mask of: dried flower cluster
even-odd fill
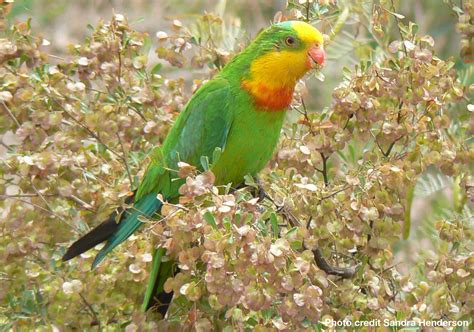
[[[474,161],[472,107],[465,102],[474,89],[459,78],[452,59],[444,60],[435,55],[433,37],[418,35],[414,24],[404,25],[393,8],[381,1],[371,12],[369,32],[377,42],[375,57],[344,71],[345,79],[333,90],[331,106],[315,113],[306,106],[304,93],[298,94],[292,108],[302,116],[285,127],[279,150],[260,180],[269,197],[260,201],[251,194],[258,188],[254,179],[247,178],[249,187],[233,192],[228,188],[216,188],[212,172],[198,172],[194,166],[180,163],[179,177],[185,179],[179,204],[165,203],[161,220],[147,220],[141,232],[115,250],[104,264],[90,272],[94,250],[64,265],[60,259],[73,235],[78,236],[107,216],[137,186],[152,147],[161,143],[177,113],[190,97],[184,79],[167,79],[162,64],[150,60],[153,42],[157,45],[155,54],[173,66],[200,70],[199,79],[207,79],[243,46],[238,22],[226,27],[219,17],[206,13],[191,25],[172,20],[170,32],[159,31],[153,39],[132,29],[123,15],[115,15],[110,22],[100,22],[83,44],[71,45],[65,58],[48,54],[49,41],[31,32],[29,21],[3,28],[0,38],[0,283],[0,326],[19,330],[45,328],[56,330],[87,329],[92,325],[135,331],[139,329],[160,330],[182,326],[200,331],[249,329],[260,331],[322,328],[324,319],[428,319],[469,320],[472,307],[474,256],[472,249],[474,185],[470,170]],[[402,238],[414,235],[411,215],[417,180],[433,168],[451,181],[453,203],[431,225],[435,239],[429,251],[421,252],[412,262],[397,249]],[[166,282],[165,289],[176,294],[166,321],[153,312],[143,313],[139,309],[152,258],[152,248],[159,245],[166,248],[168,258],[176,261],[181,271]],[[331,1],[296,1],[285,15],[317,21],[326,15],[342,27],[350,12]],[[329,274],[314,259],[318,249],[329,265],[355,271],[343,278]],[[400,40],[393,41],[383,30],[392,21]],[[351,19],[363,21],[366,9],[354,7]],[[201,84],[201,80],[195,80],[192,90]]]
[[[457,28],[461,34],[461,49],[460,54],[462,59],[466,62],[474,62],[474,31],[473,27],[474,21],[474,5],[470,2],[463,2],[463,8],[460,8],[454,5],[453,9],[459,16],[459,21],[457,25]]]

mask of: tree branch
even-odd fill
[[[342,278],[351,278],[355,275],[357,268],[359,264],[349,267],[344,268],[340,267],[333,266],[327,262],[325,258],[324,258],[320,249],[316,248],[317,249],[312,250],[314,256],[315,262],[318,268],[322,270],[328,274],[338,276]],[[294,215],[284,204],[280,206],[276,204],[274,200],[266,193],[266,198],[268,198],[277,208],[276,212],[281,214],[288,222],[289,225],[293,227],[297,225],[303,225]],[[310,217],[306,224],[307,229],[308,228],[312,218]],[[348,188],[344,188],[344,190]],[[337,191],[339,192],[343,190]]]
[[[324,154],[325,153],[320,152],[323,162],[323,167],[322,169],[314,168],[323,175],[324,182],[326,187],[329,185],[329,181],[327,171],[327,160],[329,159],[329,155],[327,158]]]
[[[312,250],[315,260],[317,266],[322,270],[328,274],[338,276],[345,279],[351,278],[355,275],[358,265],[350,267],[345,268],[337,267],[330,265],[324,258],[320,249],[316,248],[316,249]]]
[[[130,184],[130,187],[132,187],[133,183],[131,173],[128,164],[127,159],[127,155],[124,148],[123,143],[120,136],[118,132],[116,134],[118,138],[121,148],[123,156],[123,158],[121,158],[123,161],[125,165]]]
[[[5,102],[2,102],[2,105],[4,109],[9,116],[14,122],[17,126],[19,129],[21,126],[21,125],[17,119],[8,107]]]
[[[87,308],[94,320],[95,321],[91,322],[91,325],[98,325],[100,330],[101,323],[97,315],[97,314],[91,305],[86,299],[83,295],[82,292],[79,292],[79,295],[86,306]]]

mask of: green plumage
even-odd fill
[[[159,214],[162,204],[157,198],[158,193],[167,201],[177,201],[178,191],[184,180],[177,178],[178,161],[182,161],[202,169],[200,160],[204,155],[211,163],[217,185],[232,183],[233,188],[242,183],[246,175],[256,175],[268,162],[277,143],[285,114],[284,110],[274,111],[259,109],[250,94],[241,87],[242,80],[249,78],[252,61],[269,51],[289,33],[294,33],[289,24],[275,25],[261,33],[249,47],[236,57],[215,77],[204,85],[195,93],[177,119],[162,146],[155,148],[151,155],[151,162],[135,194],[133,207],[123,212],[119,223],[109,220],[107,225],[100,226],[107,234],[96,234],[92,231],[74,244],[64,256],[65,261],[75,256],[106,239],[106,244],[99,252],[93,263],[93,267],[97,266],[111,250],[124,241],[142,225],[140,218],[153,216]],[[172,273],[172,262],[163,262],[166,253],[164,249],[159,248],[155,250],[151,274],[142,308],[147,309],[156,294],[163,291],[163,284]],[[217,148],[222,151],[217,161],[212,159]]]
[[[160,193],[170,201],[178,196],[178,190],[184,181],[177,178],[176,173],[165,169],[177,169],[177,162],[182,161],[194,165],[202,170],[200,160],[202,156],[206,156],[211,162],[217,185],[231,183],[235,187],[242,183],[245,175],[256,175],[266,164],[270,158],[277,142],[284,118],[285,112],[266,112],[256,110],[250,96],[230,79],[226,78],[228,74],[225,69],[218,76],[199,89],[179,116],[161,148],[157,148],[152,157],[152,161],[138,190],[137,195],[138,200],[149,192]],[[159,255],[155,254],[151,274],[144,301],[143,308],[148,308],[152,297],[152,293],[162,291],[162,284],[172,273],[170,269],[164,269],[160,262],[163,256],[163,252],[159,251]],[[223,150],[218,160],[212,160],[213,154],[217,147]]]

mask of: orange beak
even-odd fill
[[[323,46],[317,46],[315,45],[311,47],[308,53],[308,55],[310,59],[313,63],[318,65],[321,66],[324,64],[325,58],[325,53],[322,47]]]

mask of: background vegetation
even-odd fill
[[[423,319],[468,320],[472,325],[474,256],[472,246],[474,189],[472,136],[474,128],[472,97],[473,90],[473,6],[467,1],[288,1],[191,2],[155,1],[12,1],[0,1],[0,330],[147,330],[182,327],[202,331],[323,329],[322,319]],[[191,94],[249,42],[259,28],[283,19],[307,20],[327,34],[328,61],[324,70],[301,81],[277,153],[260,179],[270,197],[258,203],[249,188],[219,196],[210,173],[197,174],[193,168],[184,165],[180,173],[187,178],[180,205],[166,205],[164,221],[149,220],[143,230],[117,249],[96,271],[89,271],[94,251],[65,264],[60,259],[70,242],[104,219],[138,185],[152,147],[161,143],[173,121]],[[139,310],[153,250],[157,244],[167,248],[170,257],[179,261],[181,272],[165,284],[177,294],[167,320]]]

